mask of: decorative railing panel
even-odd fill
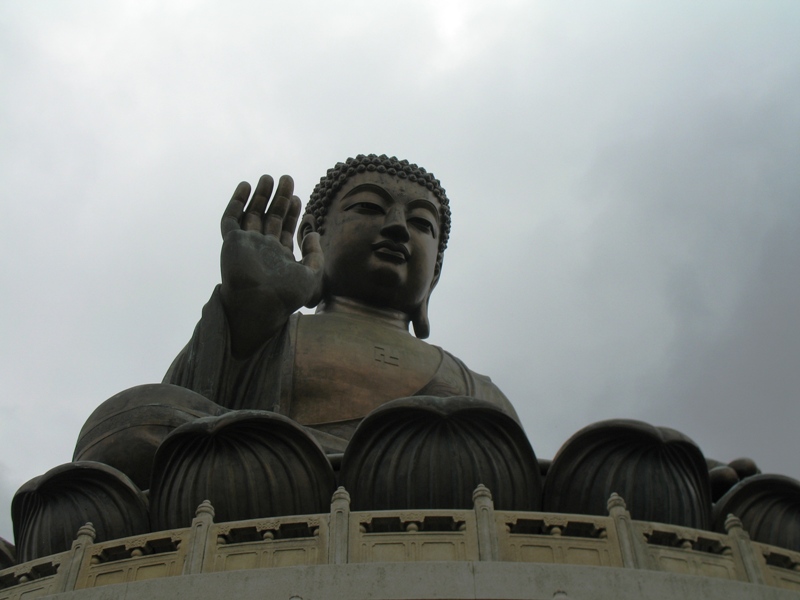
[[[573,515],[546,513],[524,513],[497,511],[496,522],[499,539],[500,561],[566,564],[593,566],[622,567],[623,565],[615,529],[610,518],[581,515]]]
[[[68,551],[55,555],[35,560],[0,571],[0,600],[29,600],[54,593],[58,590],[58,573],[60,566],[69,556]]]
[[[75,589],[89,588],[120,583],[126,583],[178,575],[182,573],[186,557],[187,539],[191,530],[183,530],[162,532],[145,536],[138,536],[94,544],[88,548],[84,556],[80,574],[76,581]]]
[[[800,553],[757,542],[752,543],[757,556],[763,559],[766,583],[773,586],[791,590],[800,591]]]
[[[349,562],[394,562],[417,561],[459,561],[478,560],[475,517],[473,511],[460,511],[432,510],[428,511],[388,511],[351,513],[349,534],[351,551]]]
[[[657,523],[635,522],[635,528],[647,542],[647,553],[651,568],[657,570],[691,575],[722,578],[737,581],[747,581],[746,573],[733,545],[727,535],[683,527],[662,525]]]
[[[204,570],[209,571],[221,571],[289,566],[323,564],[327,563],[328,527],[328,515],[297,516],[212,525],[209,535],[210,545]]]

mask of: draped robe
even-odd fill
[[[294,313],[281,330],[252,355],[242,359],[235,358],[230,351],[230,338],[226,316],[217,287],[204,309],[190,341],[174,360],[163,381],[191,389],[223,407],[232,410],[267,410],[293,417],[299,412],[309,413],[299,407],[305,399],[294,393],[299,386],[295,380],[298,333],[302,319],[315,318]],[[456,357],[440,348],[425,344],[426,351],[438,357],[438,365],[427,365],[432,376],[419,387],[401,394],[405,396],[470,396],[491,402],[518,421],[518,417],[509,401],[488,377],[473,372]],[[337,399],[345,409],[326,418],[298,419],[317,439],[328,452],[342,452],[358,424],[366,414],[366,408],[359,413],[359,407],[347,407],[347,398]],[[390,395],[374,398],[373,408],[399,396]]]

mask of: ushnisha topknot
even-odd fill
[[[395,157],[371,154],[367,155],[360,154],[353,158],[348,158],[344,163],[339,162],[322,177],[314,189],[305,210],[305,214],[310,214],[314,217],[317,231],[323,234],[325,218],[332,200],[348,179],[357,174],[369,171],[388,174],[417,183],[431,191],[437,198],[441,206],[441,226],[436,266],[437,272],[441,270],[444,250],[446,249],[451,226],[451,214],[448,198],[438,179],[421,167],[406,160],[399,160]]]

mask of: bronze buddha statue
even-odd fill
[[[711,486],[705,459],[695,443],[674,431],[632,421],[614,420],[586,427],[562,447],[543,481],[541,467],[510,403],[489,378],[473,372],[451,354],[422,340],[429,335],[428,302],[439,279],[450,230],[450,203],[438,180],[418,166],[386,156],[360,155],[330,169],[313,191],[304,216],[290,177],[282,177],[275,188],[272,178],[263,175],[251,197],[248,183],[238,185],[222,217],[221,284],[214,291],[189,342],[172,363],[162,383],[133,387],[100,404],[81,431],[73,460],[21,486],[11,506],[20,558],[24,561],[67,549],[77,528],[92,520],[102,541],[188,525],[198,504],[209,498],[222,521],[325,512],[336,485],[346,485],[356,510],[468,508],[476,485],[488,485],[500,510],[546,510],[602,514],[610,493],[623,488],[634,502],[633,517],[703,528],[711,523]],[[735,506],[761,497],[761,487],[753,486],[725,502]],[[797,482],[786,488],[783,501],[796,508]],[[298,262],[292,252],[295,235],[303,254]],[[313,315],[298,312],[302,306],[317,308]]]
[[[343,451],[357,424],[372,410],[392,399],[417,395],[446,396],[466,395],[489,401],[516,419],[511,403],[486,376],[476,375],[452,355],[421,340],[430,333],[427,312],[430,295],[439,278],[450,229],[450,203],[438,180],[418,166],[386,156],[361,155],[329,170],[314,190],[304,216],[300,220],[300,201],[293,193],[293,181],[282,176],[273,195],[273,178],[263,175],[248,203],[250,185],[239,184],[222,218],[221,285],[212,296],[190,342],[173,363],[163,382],[184,386],[229,409],[275,410],[310,428],[328,452]],[[295,228],[303,259],[296,261],[292,252]],[[317,305],[315,315],[298,314],[297,309]],[[409,334],[410,322],[417,337]]]

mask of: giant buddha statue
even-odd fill
[[[239,183],[222,217],[221,284],[213,291],[191,338],[170,367],[162,383],[137,386],[111,397],[95,410],[80,432],[73,460],[23,484],[11,504],[19,563],[67,550],[80,526],[91,520],[99,542],[189,526],[197,506],[209,499],[220,522],[327,512],[336,485],[348,489],[353,510],[438,509],[471,508],[473,491],[480,483],[490,489],[496,509],[604,514],[611,493],[624,493],[634,519],[723,531],[728,510],[738,513],[760,541],[800,549],[800,482],[759,473],[750,460],[708,464],[697,444],[677,431],[619,418],[587,426],[567,441],[548,466],[538,461],[510,402],[488,378],[473,372],[451,353],[423,341],[429,335],[428,303],[441,274],[450,230],[450,204],[437,178],[416,165],[387,156],[360,155],[330,169],[315,188],[303,214],[290,177],[262,176],[252,194],[248,183]],[[298,261],[293,251],[295,235],[302,252]],[[302,307],[316,308],[314,315],[298,312]]]
[[[473,372],[451,353],[422,341],[429,335],[428,303],[441,274],[450,228],[450,205],[441,183],[421,166],[382,155],[360,155],[330,169],[315,188],[303,214],[290,177],[262,176],[252,193],[249,183],[239,183],[222,217],[221,284],[213,291],[191,338],[170,367],[162,383],[133,387],[103,402],[88,419],[79,436],[73,460],[23,485],[14,500],[15,535],[23,558],[30,559],[66,548],[79,525],[92,520],[101,540],[188,525],[197,504],[209,498],[222,521],[324,511],[337,484],[346,483],[356,508],[435,508],[471,506],[473,489],[480,483],[490,486],[500,507],[534,510],[540,506],[542,486],[537,460],[509,401],[488,377]],[[302,253],[298,261],[293,252],[295,235]],[[302,307],[317,308],[313,315],[298,312]]]
[[[511,403],[487,377],[474,373],[453,355],[422,340],[429,335],[428,304],[440,276],[450,229],[450,202],[438,180],[417,165],[384,156],[360,155],[330,169],[315,188],[301,220],[301,201],[293,193],[292,178],[282,176],[273,195],[273,178],[263,175],[248,202],[251,186],[242,182],[236,189],[222,219],[221,285],[215,290],[188,345],[175,360],[164,380],[193,390],[225,408],[273,410],[311,428],[329,451],[343,451],[357,424],[371,411],[391,399],[418,395],[467,396],[484,399],[516,419]],[[296,261],[292,249],[296,228],[303,259]],[[313,316],[297,313],[302,306],[317,308]],[[412,323],[415,337],[408,332]]]

